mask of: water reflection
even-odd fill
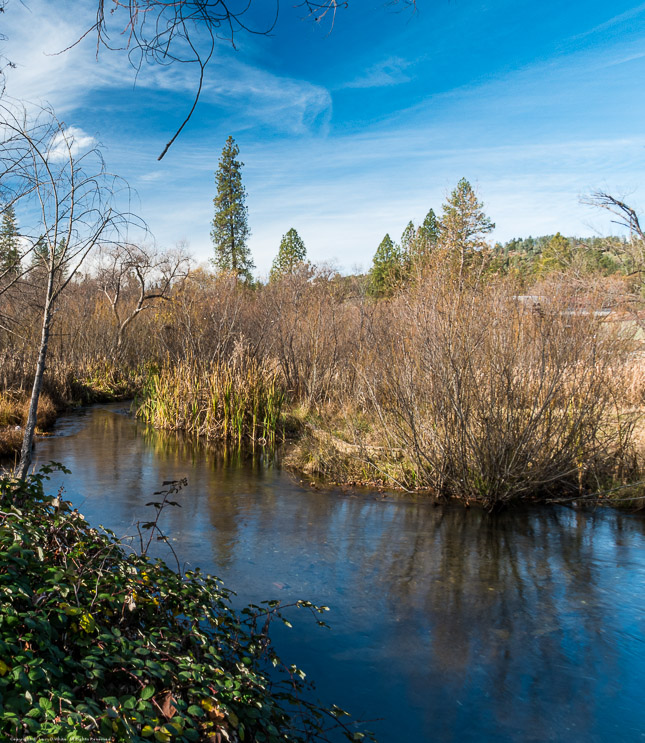
[[[264,452],[206,451],[181,438],[160,434],[137,424],[113,406],[104,406],[62,424],[61,435],[38,444],[38,459],[63,461],[74,473],[72,478],[56,478],[89,518],[126,534],[145,513],[145,504],[163,480],[188,477],[190,487],[181,495],[182,508],[165,512],[163,528],[173,535],[180,558],[216,573],[239,592],[239,602],[305,597],[333,608],[330,633],[311,626],[303,617],[292,631],[277,630],[276,641],[285,656],[303,666],[317,681],[320,694],[366,718],[384,718],[372,724],[382,741],[644,741],[645,727],[641,698],[645,682],[645,522],[640,518],[612,512],[583,513],[564,509],[522,510],[491,517],[477,509],[436,508],[424,501],[311,490],[281,471],[274,456]]]

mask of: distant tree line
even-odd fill
[[[398,244],[394,243],[389,234],[385,235],[375,253],[369,275],[368,292],[377,297],[390,295],[405,281],[423,269],[438,250],[450,261],[460,284],[471,267],[480,262],[488,246],[484,238],[496,226],[483,211],[483,205],[468,180],[462,178],[442,206],[440,218],[431,207],[420,227],[416,227],[412,221],[408,223]]]
[[[507,273],[515,273],[526,276],[544,276],[555,271],[563,271],[569,269],[582,273],[599,273],[607,276],[616,273],[630,273],[634,268],[626,258],[629,240],[624,237],[601,237],[595,236],[589,237],[563,236],[559,232],[553,235],[523,238],[514,238],[504,243],[496,243],[493,249],[496,270]]]

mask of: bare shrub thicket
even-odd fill
[[[375,425],[362,456],[386,474],[409,485],[431,487],[439,493],[473,497],[493,505],[523,496],[539,496],[567,489],[597,489],[611,477],[623,477],[630,460],[629,441],[633,422],[619,410],[631,342],[594,312],[590,297],[583,311],[562,288],[538,306],[518,300],[510,287],[490,285],[459,290],[441,275],[430,276],[413,291],[392,301],[374,332],[374,344],[361,363],[361,402]]]
[[[269,284],[264,290],[259,309],[265,320],[266,341],[264,345],[267,353],[275,358],[284,377],[286,386],[293,397],[307,408],[318,408],[325,405],[342,406],[353,394],[358,364],[366,338],[367,315],[374,311],[358,298],[345,295],[326,271],[318,273],[305,265],[299,270]]]

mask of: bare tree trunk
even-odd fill
[[[34,254],[33,267],[37,264],[46,268],[46,285],[38,288],[43,293],[41,338],[28,415],[16,475],[24,480],[30,468],[39,400],[42,388],[55,303],[72,280],[92,249],[108,235],[108,229],[116,231],[118,222],[125,223],[125,217],[113,212],[110,202],[114,194],[114,179],[105,173],[103,159],[95,149],[79,154],[74,141],[73,129],[58,121],[50,110],[44,109],[31,120],[25,108],[0,101],[0,116],[2,123],[0,134],[0,160],[2,164],[3,186],[9,193],[18,195],[12,200],[25,205],[25,213],[31,214],[35,224],[25,234],[40,235],[38,240],[32,240],[28,251]],[[47,255],[39,255],[42,247],[47,249]],[[65,157],[58,157],[60,146]],[[59,143],[52,150],[52,142]]]
[[[17,477],[24,480],[28,473],[32,460],[32,452],[37,420],[38,403],[42,387],[51,325],[52,309],[51,296],[46,303],[43,313],[43,322],[40,347],[31,397],[27,421],[25,427],[19,463],[16,472]],[[49,288],[51,293],[52,278],[50,275]]]

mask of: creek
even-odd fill
[[[92,407],[60,419],[53,436],[37,441],[36,462],[60,461],[73,475],[52,474],[49,492],[64,486],[65,494],[94,525],[102,524],[121,535],[134,534],[136,520],[147,520],[153,508],[145,506],[164,481],[188,477],[188,485],[177,498],[182,508],[166,508],[160,521],[182,563],[216,574],[237,593],[236,605],[273,598],[287,602],[301,598],[332,607],[325,617],[332,629],[319,628],[304,611],[293,612],[293,629],[275,626],[274,641],[284,661],[299,664],[316,683],[318,697],[363,718],[382,743],[516,741],[645,742],[645,518],[610,510],[575,510],[562,507],[520,508],[491,516],[479,509],[448,505],[437,507],[420,498],[364,492],[314,489],[280,468],[278,459],[261,451],[244,453],[203,447],[180,436],[153,431],[130,417],[122,403]]]

